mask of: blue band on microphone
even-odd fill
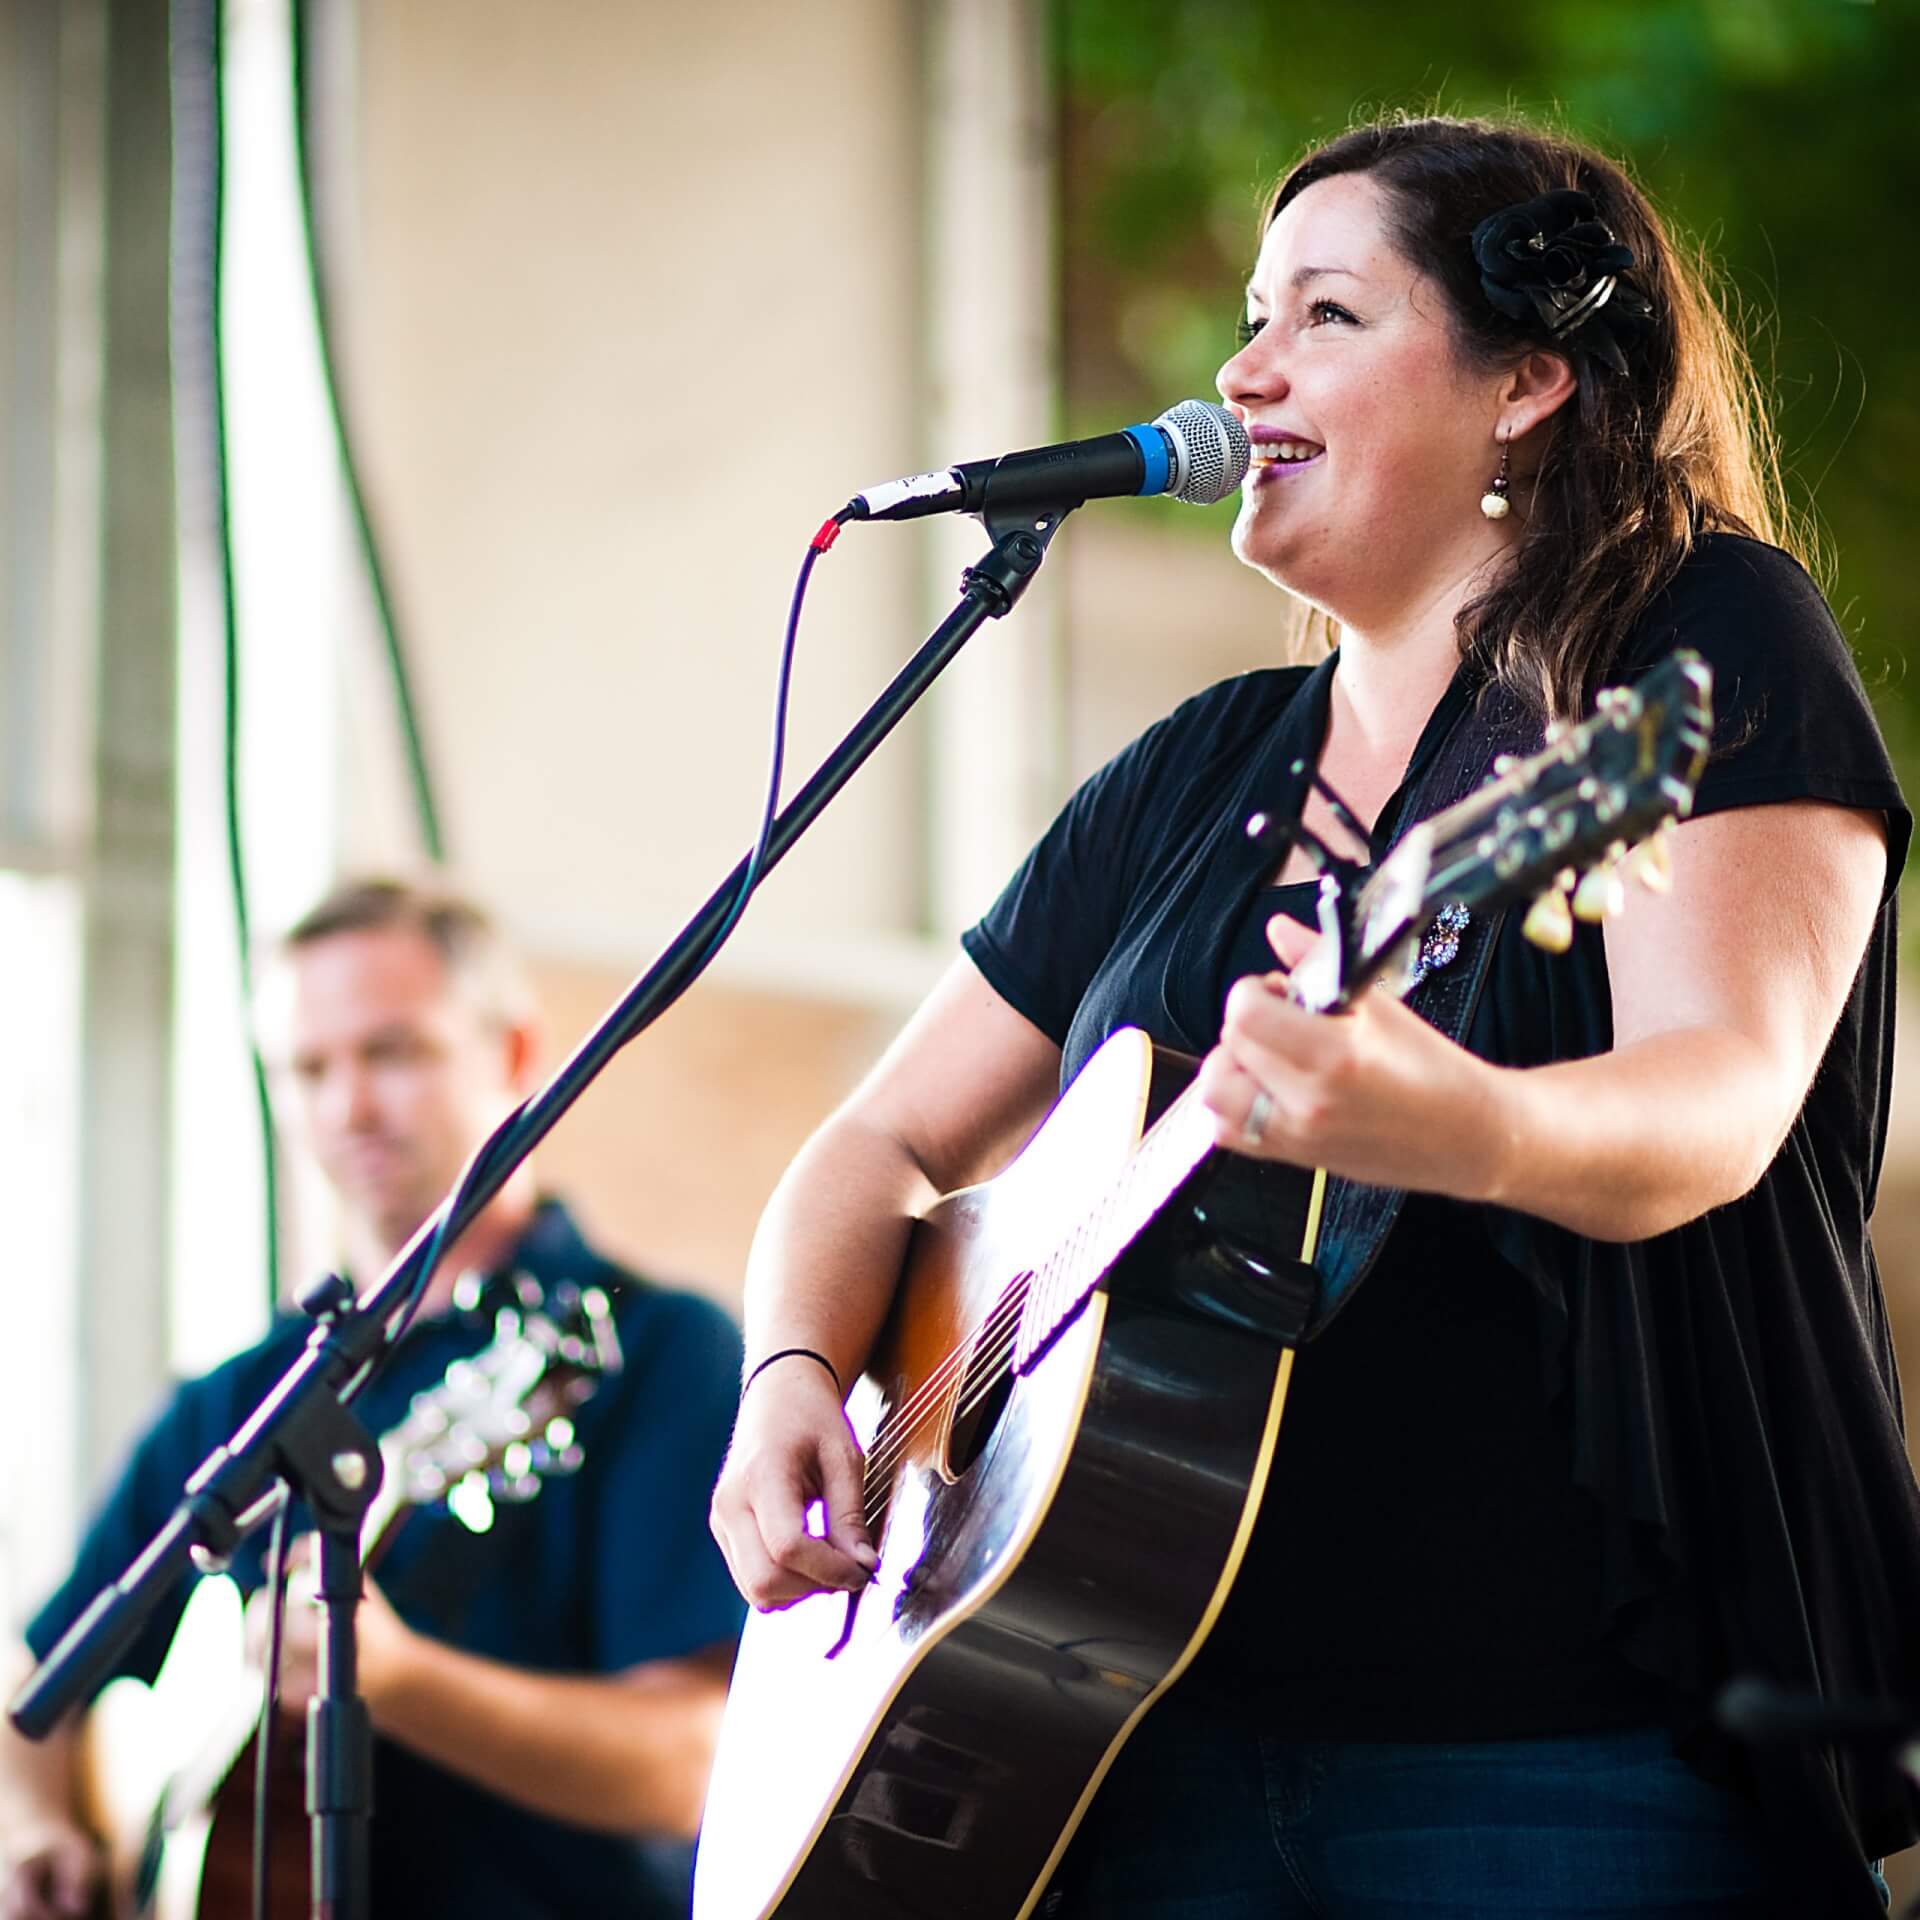
[[[1127,426],[1123,432],[1132,439],[1141,452],[1144,468],[1143,483],[1136,489],[1138,497],[1162,494],[1170,483],[1170,461],[1165,438],[1161,430],[1149,424]]]

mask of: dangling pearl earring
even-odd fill
[[[1508,498],[1510,449],[1508,434],[1503,430],[1499,468],[1487,492],[1481,496],[1479,504],[1481,513],[1490,520],[1498,520],[1507,516],[1510,510],[1510,502]]]

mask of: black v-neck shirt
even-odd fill
[[[1449,1740],[1521,1737],[1646,1724],[1674,1715],[1667,1686],[1632,1667],[1611,1634],[1604,1599],[1602,1516],[1597,1501],[1574,1487],[1566,1405],[1554,1401],[1541,1363],[1538,1301],[1524,1278],[1496,1254],[1479,1209],[1437,1195],[1410,1194],[1374,1269],[1295,1363],[1267,1496],[1240,1575],[1187,1683],[1255,1716],[1263,1730],[1298,1737]],[[1229,942],[1218,991],[1273,964],[1265,926],[1275,912],[1315,925],[1316,883],[1259,889]]]
[[[1773,1163],[1749,1196],[1647,1242],[1598,1242],[1511,1212],[1414,1196],[1372,1274],[1299,1359],[1267,1508],[1207,1669],[1247,1680],[1239,1694],[1274,1725],[1356,1737],[1470,1738],[1613,1724],[1606,1679],[1617,1677],[1624,1718],[1672,1717],[1704,1765],[1750,1775],[1820,1863],[1896,1850],[1915,1837],[1909,1798],[1878,1769],[1818,1754],[1744,1759],[1714,1745],[1705,1708],[1726,1678],[1753,1671],[1788,1686],[1920,1700],[1920,1518],[1868,1222],[1884,1146],[1891,1066],[1897,883],[1912,823],[1847,645],[1813,582],[1780,550],[1729,534],[1704,537],[1619,650],[1615,680],[1635,678],[1684,644],[1715,670],[1715,743],[1693,814],[1812,799],[1883,817],[1889,853],[1882,912],[1811,1091]],[[1082,785],[963,945],[993,989],[1062,1047],[1064,1083],[1109,1033],[1127,1024],[1192,1053],[1213,1045],[1234,960],[1252,961],[1270,862],[1243,829],[1286,785],[1272,738],[1309,670],[1284,668],[1223,682],[1183,704]],[[1501,927],[1466,1043],[1488,1061],[1519,1067],[1593,1055],[1612,1045],[1611,1006],[1601,930],[1580,926],[1571,953],[1549,957],[1525,942],[1515,913]],[[1754,938],[1793,939],[1772,917],[1767,874],[1752,875]],[[1409,766],[1410,785],[1446,730],[1438,709]],[[1392,802],[1374,828],[1375,855],[1394,825]]]

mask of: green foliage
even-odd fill
[[[1772,392],[1796,504],[1815,510],[1831,560],[1826,583],[1909,773],[1920,772],[1920,677],[1905,670],[1920,603],[1911,556],[1920,531],[1912,464],[1920,447],[1920,303],[1915,296],[1915,210],[1920,201],[1913,98],[1920,74],[1920,10],[1906,0],[1464,0],[1289,6],[1277,0],[1056,0],[1055,28],[1063,107],[1064,328],[1068,409],[1075,430],[1094,431],[1212,387],[1213,371],[1228,352],[1264,195],[1293,156],[1363,114],[1385,108],[1519,114],[1569,131],[1624,159],[1678,228],[1708,246]],[[1207,516],[1181,517],[1217,539]]]

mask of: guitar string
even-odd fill
[[[1032,1274],[1019,1276],[1004,1290],[974,1338],[946,1358],[927,1384],[939,1381],[940,1391],[931,1396],[923,1392],[904,1405],[867,1458],[869,1480],[887,1475],[908,1441],[917,1434],[953,1382],[956,1365],[963,1363],[959,1386],[964,1397],[955,1402],[954,1419],[964,1418],[996,1389],[1017,1349],[1037,1298],[1043,1304],[1049,1295],[1033,1286],[1055,1262],[1049,1261]],[[1083,1297],[1090,1287],[1072,1290]],[[971,1393],[966,1392],[969,1379],[974,1383]],[[1056,1263],[1070,1268],[1075,1262]]]
[[[864,1480],[889,1477],[901,1454],[944,1400],[959,1368],[962,1376],[985,1363],[972,1397],[955,1409],[956,1420],[972,1410],[999,1385],[1011,1353],[1017,1349],[1038,1279],[1043,1300],[1049,1300],[1065,1278],[1087,1265],[1086,1249],[1105,1244],[1105,1235],[1093,1229],[1104,1227],[1118,1206],[1165,1155],[1166,1141],[1178,1131],[1174,1123],[1198,1103],[1193,1088],[1182,1093],[1146,1132],[1118,1177],[1109,1182],[1099,1203],[1077,1223],[1071,1235],[1032,1271],[1009,1285],[973,1333],[940,1362],[915,1394],[896,1411],[869,1456]],[[1016,1289],[1021,1291],[1009,1329],[988,1338],[988,1330],[1013,1299]],[[1063,1290],[1068,1304],[1075,1306],[1093,1289],[1083,1278]],[[1038,1314],[1049,1334],[1065,1318]]]
[[[1153,1148],[1163,1144],[1176,1111],[1189,1104],[1189,1094],[1183,1093],[1147,1132],[1117,1178],[1110,1183],[1099,1204],[1078,1222],[1072,1234],[1032,1271],[1004,1288],[978,1327],[934,1368],[920,1389],[895,1412],[868,1458],[868,1478],[890,1474],[900,1454],[946,1397],[958,1371],[984,1358],[987,1369],[980,1392],[968,1403],[967,1411],[999,1383],[1008,1354],[1017,1347],[1037,1280],[1049,1290],[1063,1273],[1084,1265],[1081,1248],[1091,1240],[1090,1227],[1110,1214],[1114,1205],[1160,1156]],[[1010,1327],[989,1340],[988,1330],[1007,1310],[1011,1301],[1013,1308]],[[1091,1288],[1077,1287],[1070,1290],[1076,1298]]]
[[[1008,1352],[1017,1346],[1036,1278],[1048,1291],[1083,1262],[1082,1247],[1099,1239],[1089,1231],[1098,1222],[1103,1223],[1130,1188],[1138,1184],[1151,1163],[1159,1159],[1176,1113],[1192,1105],[1191,1090],[1178,1097],[1144,1136],[1118,1177],[1110,1182],[1099,1204],[1078,1222],[1072,1234],[1031,1272],[1005,1289],[982,1322],[962,1344],[947,1354],[912,1398],[902,1403],[869,1458],[869,1467],[890,1473],[901,1451],[915,1437],[953,1384],[956,1370],[984,1355],[987,1367],[980,1390],[968,1404],[967,1411],[998,1384]],[[987,1330],[1006,1307],[1017,1285],[1023,1291],[1010,1332],[986,1343]],[[1075,1301],[1091,1288],[1083,1285],[1068,1289]]]
[[[1032,1295],[1032,1282],[1058,1266],[1074,1264],[1067,1258],[1089,1222],[1084,1215],[1073,1234],[1033,1270],[1003,1290],[979,1325],[931,1371],[919,1390],[897,1409],[868,1460],[893,1460],[902,1444],[920,1428],[953,1383],[956,1369],[964,1366],[970,1354],[980,1354],[989,1326],[1005,1309],[1016,1285],[1022,1287],[1021,1310]],[[1110,1187],[1124,1187],[1139,1177],[1153,1142],[1187,1097],[1184,1093],[1143,1137],[1137,1150]],[[885,1439],[898,1434],[901,1440],[889,1451]],[[1103,1195],[1103,1205],[1108,1204],[1111,1195]],[[1018,1319],[1014,1331],[1017,1345]]]
[[[1000,1358],[1016,1344],[1021,1315],[1029,1289],[1026,1280],[1017,1280],[1004,1291],[980,1331],[983,1335],[996,1317],[1006,1316],[1010,1328],[994,1335],[991,1348],[971,1343],[948,1354],[919,1392],[890,1418],[864,1463],[863,1488],[870,1508],[874,1493],[889,1480],[905,1451],[944,1400],[946,1386],[953,1382],[957,1368],[964,1380],[964,1364],[970,1350],[976,1357],[985,1350]]]

